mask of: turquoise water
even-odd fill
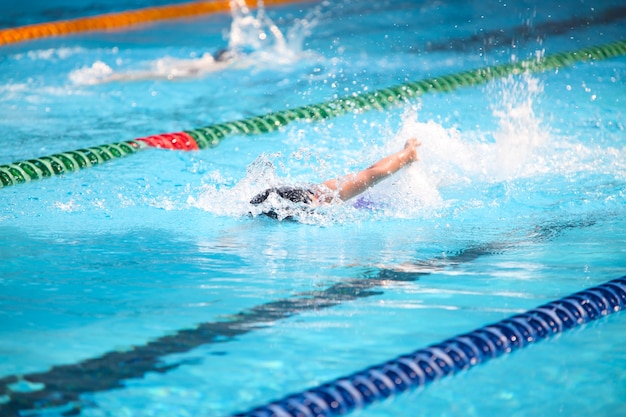
[[[473,329],[624,274],[626,264],[624,104],[626,59],[618,58],[540,74],[512,77],[444,94],[430,94],[401,108],[346,116],[319,123],[295,123],[274,134],[226,139],[217,148],[187,153],[151,149],[86,171],[1,189],[0,228],[0,406],[8,411],[20,391],[29,399],[20,411],[44,407],[32,398],[45,393],[52,416],[74,408],[84,416],[223,415],[240,412]],[[621,2],[561,4],[557,2],[397,2],[313,2],[268,9],[264,14],[215,15],[120,30],[38,40],[0,48],[0,164],[159,133],[179,131],[318,102],[414,80],[615,41],[624,38]],[[590,414],[617,416],[626,414],[626,357],[621,347],[626,319],[619,314],[362,411],[356,415],[527,416]],[[420,161],[367,193],[377,208],[361,211],[348,204],[326,209],[293,223],[248,216],[248,200],[268,183],[318,182],[368,165],[382,155],[400,148],[412,135],[421,139]],[[5,17],[4,27],[37,21],[127,9],[147,5],[118,0],[77,9],[67,2],[25,2]],[[205,55],[228,45],[245,52],[229,65],[214,62]],[[213,338],[201,329],[219,327],[216,323],[240,323],[239,333]],[[14,381],[15,376],[41,374],[48,386]],[[328,304],[294,303],[308,298]],[[257,29],[267,35],[260,43]]]

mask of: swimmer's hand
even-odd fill
[[[419,159],[417,151],[417,147],[421,146],[421,142],[420,142],[415,138],[411,138],[405,143],[404,150],[406,160],[406,164],[418,161]]]

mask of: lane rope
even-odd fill
[[[142,141],[133,141],[129,141],[97,146],[60,153],[0,166],[0,184],[3,186],[27,182],[33,180],[46,178],[98,165],[105,162],[132,154],[140,150],[145,148],[149,145]]]
[[[200,15],[230,12],[230,2],[226,0],[217,0],[215,1],[198,1],[172,5],[150,7],[134,10],[51,22],[47,22],[5,29],[0,29],[0,46],[47,37],[60,36],[76,33],[101,30],[109,30],[153,22],[191,17]],[[268,6],[285,4],[312,0],[265,0],[264,4]],[[245,0],[247,6],[251,8],[257,7],[256,1],[250,0]]]
[[[402,104],[428,93],[439,93],[450,92],[459,88],[480,85],[497,78],[529,72],[533,73],[553,70],[572,65],[578,62],[598,61],[626,55],[626,39],[612,43],[585,48],[577,51],[563,52],[513,63],[491,66],[399,85],[367,93],[353,94],[352,96],[248,118],[208,126],[186,131],[156,135],[114,144],[63,153],[0,166],[0,188],[94,166],[107,161],[135,153],[146,148],[159,148],[177,150],[191,150],[204,149],[216,146],[226,137],[234,135],[255,135],[274,131],[295,121],[317,121],[352,113],[359,113],[371,110],[381,110]],[[117,152],[103,152],[110,147],[121,149]]]
[[[592,321],[622,310],[626,307],[626,276],[557,300],[528,311],[402,356],[344,377],[333,380],[322,385],[236,415],[234,417],[268,417],[339,416],[413,389],[424,387],[432,382],[471,368],[495,358]]]
[[[351,97],[341,98],[323,103],[304,106],[231,122],[213,125],[185,132],[195,139],[200,149],[215,146],[228,135],[237,134],[248,135],[266,133],[276,130],[294,121],[317,121],[352,113],[357,113],[375,109],[381,110],[404,103],[427,93],[448,92],[464,87],[480,85],[497,78],[529,72],[534,73],[566,67],[578,62],[595,61],[626,55],[626,39],[613,43],[591,47],[571,52],[563,52],[535,59],[531,59],[513,63],[491,66],[399,85],[366,93],[355,94]]]
[[[287,297],[264,302],[229,315],[226,321],[210,321],[196,324],[193,328],[183,328],[149,341],[131,346],[123,350],[111,350],[101,355],[66,364],[58,364],[44,371],[0,376],[0,417],[23,417],[27,410],[32,414],[37,410],[44,416],[49,409],[62,407],[68,415],[73,411],[79,414],[85,394],[103,392],[117,389],[130,379],[140,379],[150,372],[166,372],[170,369],[163,367],[163,358],[169,355],[189,352],[197,348],[234,341],[244,335],[262,328],[264,324],[292,318],[306,312],[317,312],[360,299],[381,296],[389,282],[406,283],[414,282],[431,273],[430,271],[401,271],[382,268],[374,268],[355,277],[343,279],[325,288],[312,292],[297,293]],[[470,263],[481,257],[497,255],[520,244],[519,239],[514,242],[505,240],[489,242],[436,256],[422,262],[432,265],[430,269],[452,264],[458,265]],[[555,239],[574,228],[586,228],[595,224],[579,220],[575,221],[537,224],[523,240],[528,243],[544,242]],[[40,387],[35,391],[14,391],[9,388],[20,381]]]

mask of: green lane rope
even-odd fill
[[[184,132],[195,138],[198,148],[202,149],[216,145],[227,136],[233,134],[251,135],[271,132],[297,120],[312,121],[322,120],[354,112],[361,112],[374,109],[381,110],[407,101],[431,92],[449,92],[461,87],[474,86],[488,82],[496,78],[528,72],[540,72],[568,66],[577,62],[596,61],[626,55],[626,39],[614,43],[582,49],[577,51],[558,53],[540,58],[525,60],[520,62],[487,67],[403,84],[378,90],[368,93],[355,94],[354,96],[277,112],[236,121],[213,125]]]
[[[514,63],[491,66],[399,85],[320,103],[229,122],[217,124],[181,132],[157,135],[109,145],[104,145],[0,166],[0,188],[37,179],[61,174],[96,165],[106,161],[131,154],[150,147],[184,150],[204,149],[216,146],[225,138],[232,135],[255,135],[274,131],[295,121],[312,121],[323,120],[351,113],[358,113],[371,110],[380,110],[401,104],[427,93],[452,91],[458,88],[480,85],[497,78],[529,72],[534,73],[562,68],[579,62],[598,61],[626,55],[626,39],[612,43],[586,48],[576,51],[564,52]]]
[[[137,152],[138,150],[146,148],[147,145],[138,141],[126,141],[56,154],[0,166],[0,187],[27,182],[33,180],[40,179],[78,170],[96,165]]]

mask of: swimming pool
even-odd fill
[[[318,385],[624,275],[625,229],[624,99],[626,58],[619,57],[545,72],[499,78],[491,82],[423,96],[402,106],[347,115],[315,123],[295,122],[267,135],[231,135],[212,148],[189,153],[150,149],[93,168],[2,189],[1,230],[0,414],[113,416],[232,415]],[[266,114],[418,80],[623,40],[624,9],[619,1],[563,5],[558,2],[393,2],[308,2],[269,8],[264,15],[242,13],[231,30],[231,15],[219,14],[104,32],[91,32],[3,46],[0,52],[0,129],[3,146],[0,164]],[[621,348],[626,318],[616,314],[411,392],[355,412],[360,415],[505,415],[526,416],[589,414],[617,416],[626,414],[625,355]],[[373,210],[337,205],[291,223],[250,216],[248,200],[267,183],[319,181],[363,167],[415,135],[422,140],[421,161],[367,193]],[[72,1],[22,2],[4,14],[3,27],[128,9],[150,4],[117,0],[77,9]],[[229,43],[246,53],[225,66],[206,57]],[[259,45],[255,30],[260,26],[268,38]]]

